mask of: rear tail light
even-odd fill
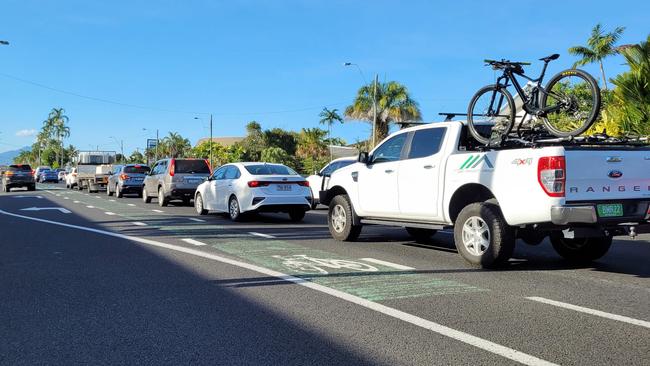
[[[173,177],[175,173],[175,159],[171,159],[170,164],[169,175]]]
[[[300,181],[296,183],[300,186],[307,187],[309,187],[310,186],[308,181]]]
[[[14,175],[14,172],[12,171],[6,171],[5,174],[6,176],[10,176]]]
[[[249,181],[248,184],[248,186],[252,188],[263,187],[269,186],[270,183],[269,182],[257,181]]]
[[[127,174],[121,173],[123,174],[120,174],[119,178],[122,180],[128,180],[130,178]]]
[[[554,156],[552,157],[541,157],[538,162],[538,180],[545,193],[551,197],[565,197],[566,169],[565,156]]]

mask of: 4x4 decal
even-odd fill
[[[494,167],[489,159],[486,154],[481,155],[480,154],[476,155],[470,155],[459,168],[460,170],[477,168],[484,161],[484,165],[488,168],[493,169]]]

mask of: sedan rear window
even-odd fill
[[[141,165],[137,166],[128,166],[124,167],[123,171],[124,173],[139,174],[147,174],[150,170],[149,166],[144,165]]]
[[[248,172],[253,175],[298,175],[296,172],[286,166],[280,165],[258,164],[260,165],[246,165],[245,167]]]
[[[19,164],[15,165],[11,165],[9,166],[9,170],[14,171],[30,171],[30,173],[32,169],[30,165],[24,164]]]
[[[194,160],[175,160],[175,167],[174,172],[180,174],[185,173],[189,173],[210,174],[210,169],[206,161],[199,159]]]

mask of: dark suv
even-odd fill
[[[122,198],[123,194],[134,193],[141,197],[142,193],[143,184],[145,176],[150,173],[150,169],[147,165],[139,164],[128,164],[126,165],[115,165],[108,180],[107,189],[107,195],[111,196],[114,193],[117,198]]]
[[[210,176],[211,171],[207,160],[201,159],[172,159],[158,160],[151,168],[149,175],[145,177],[143,187],[143,202],[150,203],[152,196],[157,197],[159,206],[166,206],[170,201],[175,199],[182,200],[187,206],[193,198],[197,187]]]
[[[4,192],[9,192],[11,188],[23,187],[27,187],[28,191],[35,191],[35,180],[32,172],[32,168],[26,164],[17,164],[15,165],[10,165],[7,169],[2,176],[2,184]]]

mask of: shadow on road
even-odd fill
[[[215,286],[215,282],[229,281],[214,274],[210,269],[222,265],[200,258],[187,257],[183,254],[161,255],[159,251],[125,240],[0,214],[2,233],[0,240],[0,321],[1,327],[0,364],[242,364],[259,365],[370,364],[369,360],[336,340],[317,333],[263,304],[253,300],[249,291],[245,297],[237,289]],[[19,213],[16,201],[3,194],[0,198],[0,209]],[[97,227],[95,223],[69,213],[66,221],[82,226]],[[29,216],[56,219],[55,213],[37,212]],[[57,205],[46,199],[41,199],[39,205]],[[231,271],[238,277],[243,276],[242,271],[232,267]],[[200,274],[191,268],[204,268]]]

